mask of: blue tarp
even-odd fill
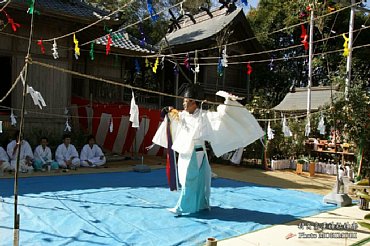
[[[219,178],[212,181],[211,200],[212,211],[206,211],[190,216],[177,217],[166,210],[176,204],[179,193],[170,191],[167,187],[165,173],[165,169],[145,173],[127,172],[60,176],[20,178],[19,186],[20,246],[35,245],[41,246],[46,245],[147,245],[202,245],[208,237],[214,237],[220,240],[236,236],[267,227],[271,225],[284,223],[335,208],[335,206],[322,203],[322,196],[310,193],[265,186]],[[13,245],[13,190],[14,179],[0,179],[0,194],[4,201],[0,203],[0,245]]]

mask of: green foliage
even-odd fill
[[[350,7],[340,12],[328,15],[328,7],[339,9],[349,5],[349,1],[330,1],[319,1],[297,0],[284,1],[272,0],[261,0],[257,8],[250,11],[247,16],[253,30],[258,40],[266,50],[272,50],[290,47],[301,43],[301,28],[298,24],[304,21],[308,21],[309,17],[300,18],[300,13],[305,12],[309,15],[309,11],[305,10],[310,4],[314,11],[315,21],[313,41],[319,40],[343,33],[348,32]],[[300,47],[272,52],[268,54],[274,59],[286,57],[287,59],[283,61],[275,61],[273,69],[269,68],[266,63],[258,66],[254,71],[254,83],[262,88],[267,88],[272,91],[269,101],[276,104],[283,99],[292,84],[298,87],[303,87],[307,85],[308,79],[308,64],[306,58],[293,58],[308,54],[301,45]],[[340,65],[345,64],[346,58],[342,56],[342,51],[321,55],[315,55],[313,63],[313,86],[322,85],[328,85],[332,82],[329,78],[334,72],[338,72]],[[340,36],[335,38],[314,43],[314,53],[320,53],[328,51],[343,49],[343,45],[344,39]],[[370,30],[366,29],[355,33],[355,41],[354,45],[360,45],[367,44]],[[359,52],[353,51],[353,57],[361,62],[357,64],[368,64],[367,60],[370,54],[370,48],[364,48]],[[355,29],[359,29],[365,22],[367,18],[363,12],[356,12],[355,23]],[[308,24],[304,24],[307,30],[309,29]],[[298,25],[293,28],[289,28],[291,25]],[[288,28],[278,32],[274,32],[285,28]],[[335,31],[334,35],[331,31]]]

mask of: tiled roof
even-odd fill
[[[301,112],[307,110],[307,88],[297,88],[295,92],[289,92],[282,101],[278,105],[274,107],[275,110],[285,112]],[[333,95],[333,99],[334,99],[341,94],[337,90],[333,89],[329,86],[323,87],[311,87],[311,111],[317,111],[321,107],[331,104],[331,98]]]
[[[226,9],[218,10],[212,12],[214,18],[210,18],[207,14],[203,13],[195,16],[196,24],[193,24],[192,21],[187,18],[180,24],[181,27],[182,28],[166,35],[168,41],[171,46],[203,40],[211,37],[215,35],[221,31],[236,19],[238,15],[244,15],[243,11],[242,9],[238,9],[227,15],[225,13]]]
[[[141,46],[139,40],[126,33],[126,32],[122,30],[117,32],[113,32],[112,36],[114,36],[112,39],[112,45],[110,46],[114,47],[128,50],[146,53],[155,53],[155,47],[145,43]],[[95,42],[100,45],[106,45],[108,40],[108,39],[107,35],[97,38]]]
[[[95,12],[102,16],[109,14],[109,12],[103,10],[93,6],[81,0],[36,0],[35,3],[35,9],[40,11],[42,15],[42,11],[52,12],[56,15],[74,16],[88,20],[97,20],[97,17],[93,13]],[[24,6],[25,9],[27,9],[29,5],[28,6],[27,0],[13,0],[12,3]]]

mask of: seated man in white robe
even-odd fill
[[[32,149],[29,143],[21,137],[21,142],[19,145],[17,142],[17,138],[19,134],[19,131],[17,131],[14,138],[7,146],[7,154],[9,155],[10,159],[10,169],[15,171],[16,167],[16,166],[19,148],[20,148],[20,158],[19,163],[20,171],[23,172],[28,172],[33,170],[33,165],[32,167],[33,159],[33,154]]]
[[[95,140],[94,136],[89,136],[88,139],[88,144],[84,145],[80,155],[81,165],[83,167],[98,167],[103,165],[106,163],[106,159],[100,147],[96,144],[95,145]]]
[[[9,157],[7,153],[6,152],[3,147],[0,146],[0,172],[5,172],[3,171],[11,170],[9,161]]]
[[[63,143],[58,146],[56,152],[56,160],[61,168],[66,169],[75,169],[80,166],[80,159],[77,157],[79,156],[77,151],[75,147],[71,142],[71,137],[68,133],[63,136]]]
[[[43,170],[46,166],[50,165],[50,169],[54,169],[54,170],[59,168],[59,164],[56,161],[52,160],[52,155],[51,150],[48,146],[48,138],[43,136],[40,140],[40,145],[39,145],[35,148],[34,155],[34,166],[35,170]]]

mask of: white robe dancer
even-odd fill
[[[223,154],[239,148],[247,146],[263,136],[264,132],[261,128],[256,120],[250,112],[239,103],[226,98],[225,105],[219,105],[216,112],[205,111],[197,109],[192,115],[185,111],[180,112],[177,119],[172,116],[171,123],[171,130],[173,141],[172,149],[179,153],[178,162],[178,173],[179,181],[182,187],[182,193],[176,206],[170,211],[179,214],[185,214],[194,213],[204,209],[209,209],[211,173],[205,150],[204,141],[209,141],[217,158]],[[167,122],[167,118],[165,118],[155,135],[152,142],[167,149],[167,134],[166,130]],[[226,105],[236,105],[232,107]]]
[[[6,152],[3,147],[0,146],[0,169],[1,169],[0,171],[2,172],[7,170],[10,169],[10,166],[8,154]]]
[[[70,144],[69,144],[67,148],[66,145],[63,143],[57,147],[56,154],[55,153],[56,160],[61,168],[67,168],[67,166],[66,161],[67,161],[71,160],[72,166],[75,167],[79,167],[80,165],[80,159],[77,157],[79,156],[77,151],[74,145]]]
[[[29,165],[31,162],[34,156],[30,145],[26,140],[22,140],[21,142],[20,149],[21,150],[20,155],[20,169],[22,172],[26,172],[33,169],[32,165]],[[16,168],[17,158],[19,149],[18,147],[16,151],[14,151],[14,149],[16,145],[16,140],[12,140],[7,146],[7,154],[8,154],[10,158],[11,170],[15,170]]]
[[[105,164],[106,163],[106,159],[100,147],[96,144],[94,144],[92,148],[91,148],[89,144],[85,144],[80,154],[81,166],[85,167],[89,167],[92,166],[92,167],[96,166],[100,166]],[[91,165],[88,163],[89,161],[91,164]]]

